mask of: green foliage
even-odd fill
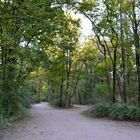
[[[78,20],[73,19],[70,15],[66,14],[63,9],[63,5],[44,0],[38,1],[31,1],[26,0],[22,1],[0,2],[0,30],[0,93],[0,117],[10,117],[18,113],[24,111],[28,107],[29,107],[31,102],[38,102],[46,100],[47,86],[46,80],[49,83],[54,78],[53,82],[56,81],[55,89],[59,89],[60,82],[61,78],[61,70],[65,71],[66,55],[65,53],[69,50],[70,52],[73,51],[76,44],[78,40],[78,28],[79,24]],[[47,51],[48,47],[54,53],[48,53]],[[44,69],[39,72],[40,67]],[[46,79],[46,75],[48,76],[48,81]],[[54,54],[51,57],[50,54]],[[48,71],[43,72],[47,69]],[[32,73],[35,72],[35,74]]]
[[[127,113],[127,117],[131,120],[139,120],[140,122],[140,108],[136,107],[137,106],[130,105],[129,107],[128,105],[129,111]]]
[[[6,127],[10,126],[11,121],[15,120],[22,116],[23,114],[26,110],[26,108],[30,107],[30,105],[32,97],[31,98],[32,93],[32,89],[28,82],[22,83],[21,85],[20,81],[16,86],[16,90],[13,90],[16,92],[10,92],[9,95],[3,96],[3,100],[1,97],[0,99],[2,99],[2,103],[0,105],[0,126],[2,127]],[[4,103],[4,101],[7,102],[7,107]]]
[[[103,117],[108,117],[112,119],[121,120],[131,120],[140,121],[140,108],[136,106],[132,105],[121,104],[117,104],[117,103],[112,105],[105,103],[99,103],[101,104],[97,104],[95,109],[93,113],[94,114],[96,115],[94,116]]]
[[[95,112],[94,112],[96,116],[101,117],[105,117],[109,116],[109,104],[105,103],[100,103],[96,105],[96,107]]]
[[[30,107],[30,106],[32,99],[33,89],[31,84],[27,82],[23,83],[25,84],[20,85],[20,87],[17,94],[18,94],[20,99],[19,100],[20,104],[19,105],[19,110],[23,110],[24,112],[24,109]]]
[[[123,104],[124,105],[119,104],[115,104],[111,106],[110,111],[110,115],[109,116],[113,119],[123,120],[127,120],[128,119],[127,116],[128,118],[127,114],[129,111],[129,109],[127,105]]]
[[[124,104],[120,105],[122,104],[115,104],[111,107],[110,112],[110,117],[114,119],[123,120],[138,120],[136,121],[140,120],[140,108],[135,106],[129,105],[131,106],[128,106]]]
[[[108,95],[111,94],[109,92],[109,88],[107,84],[105,83],[101,84],[97,84],[95,87],[95,94],[102,96],[105,95],[103,96]]]

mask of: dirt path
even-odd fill
[[[29,118],[25,119],[24,124],[22,120],[21,123],[19,122],[14,129],[13,129],[6,133],[2,140],[140,140],[140,124],[128,122],[113,121],[104,119],[90,119],[80,115],[80,112],[86,108],[82,106],[80,108],[70,109],[56,109],[51,107],[46,103],[40,103],[42,104],[37,104],[32,107],[29,111],[31,118]]]

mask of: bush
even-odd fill
[[[132,105],[128,107],[129,109],[129,113],[128,111],[127,115],[130,120],[135,120],[139,121],[140,119],[140,108],[139,108],[135,106],[132,106]]]
[[[140,121],[140,108],[136,106],[132,105],[120,104],[115,104],[111,105],[106,103],[99,103],[101,104],[97,104],[93,113],[96,115],[94,116],[101,117],[108,117],[112,119],[121,120],[131,120]]]
[[[120,120],[124,120],[128,119],[128,115],[127,115],[129,111],[129,107],[128,109],[127,105],[123,104],[124,105],[120,104],[115,104],[111,106],[109,112],[110,112],[109,116],[110,118]]]
[[[129,118],[134,119],[136,115],[137,109],[137,107],[133,106],[129,106],[129,110],[128,114],[127,114]]]
[[[140,121],[140,108],[138,108],[136,112],[135,119],[135,120]]]
[[[95,115],[99,117],[105,117],[109,116],[109,104],[101,103],[99,104],[97,104],[96,107],[95,111]]]

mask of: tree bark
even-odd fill
[[[137,73],[138,87],[138,106],[140,106],[140,45],[139,40],[138,27],[138,23],[135,10],[136,6],[136,4],[135,0],[133,0],[133,18],[132,22],[133,26],[134,38],[134,42],[136,53],[136,61]]]
[[[120,42],[122,57],[122,88],[123,102],[126,103],[127,103],[127,99],[126,88],[126,68],[125,61],[126,61],[125,57],[126,59],[125,54],[124,40],[123,29],[123,16],[122,18],[123,14],[123,0],[120,0],[120,37],[121,39],[120,40],[121,44]]]
[[[115,98],[116,92],[116,66],[117,56],[116,52],[117,54],[117,47],[115,47],[114,50],[114,55],[113,68],[113,89],[112,102],[115,103],[116,102]]]
[[[64,80],[63,77],[63,73],[62,76],[60,88],[60,99],[59,103],[60,101],[59,106],[62,107],[63,107],[64,103],[63,102],[63,84]]]

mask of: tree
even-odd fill
[[[0,9],[0,37],[1,35],[0,42],[1,69],[0,71],[1,83],[0,81],[1,95],[1,109],[5,110],[6,114],[12,115],[18,107],[20,101],[17,97],[21,98],[21,94],[18,95],[17,91],[21,89],[22,83],[26,82],[26,80],[31,73],[31,72],[35,71],[38,67],[42,66],[42,64],[47,58],[45,54],[45,50],[49,45],[54,44],[53,39],[59,35],[63,35],[64,27],[68,27],[64,24],[69,22],[72,23],[76,22],[71,19],[69,21],[61,5],[50,1],[46,2],[45,0],[41,1],[29,1],[25,0],[21,1],[14,0],[16,1],[7,1],[1,2]]]

